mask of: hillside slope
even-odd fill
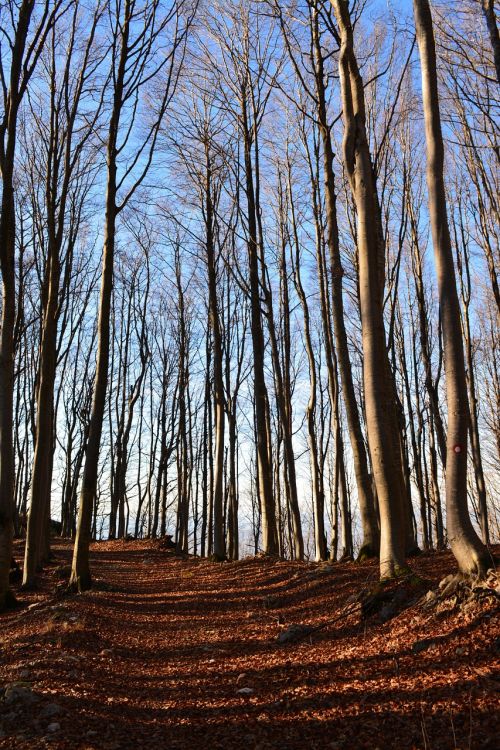
[[[500,734],[498,666],[500,617],[497,604],[488,598],[454,610],[453,603],[428,611],[415,602],[395,612],[386,609],[363,619],[359,606],[351,605],[346,615],[343,608],[352,593],[376,585],[377,569],[374,563],[322,565],[255,559],[219,564],[192,558],[182,559],[161,550],[153,542],[98,542],[92,551],[97,588],[82,595],[63,597],[56,591],[61,564],[69,562],[70,543],[55,543],[56,563],[45,571],[39,592],[20,595],[21,607],[1,617],[0,683],[7,688],[0,704],[0,747],[105,750],[128,748],[174,748],[316,750],[348,748],[437,748],[496,748]],[[455,567],[450,553],[421,555],[411,565],[434,586]],[[326,626],[296,643],[279,644],[276,638],[294,623]]]

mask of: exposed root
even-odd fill
[[[418,600],[424,590],[429,587],[429,583],[409,569],[399,569],[395,577],[382,580],[372,587],[363,590],[350,599],[357,602],[360,609],[360,616],[364,619],[377,615],[382,622],[388,621]]]
[[[464,611],[471,609],[480,602],[486,600],[498,604],[500,600],[500,577],[497,571],[489,569],[485,576],[473,576],[460,573],[450,574],[441,580],[436,590],[429,590],[422,600],[422,609],[427,610],[434,610],[438,612],[460,609]]]

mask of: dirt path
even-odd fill
[[[485,605],[469,613],[441,619],[411,607],[385,624],[378,617],[363,623],[356,613],[296,645],[278,646],[275,637],[292,623],[318,624],[334,618],[351,593],[376,576],[374,564],[322,566],[254,559],[228,564],[178,559],[147,542],[97,543],[92,554],[97,588],[81,596],[54,598],[55,570],[47,570],[39,593],[21,596],[23,607],[2,617],[0,678],[4,685],[20,680],[27,682],[25,698],[0,702],[0,747],[73,749],[170,748],[317,750],[329,748],[436,748],[497,748],[500,734],[498,680],[493,671],[498,657],[500,616]],[[420,557],[414,567],[434,582],[454,568],[449,554]],[[63,542],[55,549],[60,563],[68,559],[69,546]],[[422,651],[416,651],[415,643],[425,638],[433,641]]]

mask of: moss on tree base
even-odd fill
[[[378,552],[372,545],[368,544],[364,544],[361,548],[356,558],[356,562],[359,563],[365,562],[365,561],[378,558]]]
[[[213,553],[208,556],[209,563],[210,562],[219,563],[227,561],[227,557],[224,555],[220,555]]]
[[[83,574],[79,576],[72,576],[69,582],[67,589],[68,593],[81,593],[88,590],[92,589],[92,579],[90,574]]]

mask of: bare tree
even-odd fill
[[[443,332],[448,420],[446,475],[446,503],[448,536],[452,550],[463,573],[485,573],[490,556],[474,530],[467,508],[467,435],[469,419],[469,409],[460,316],[460,310],[447,213],[446,198],[443,174],[444,162],[444,151],[440,117],[436,58],[432,18],[428,0],[414,0],[413,4],[416,30],[421,62],[422,90],[427,149],[427,181],[429,196],[429,208],[439,289],[441,319]]]
[[[0,51],[0,80],[3,97],[3,113],[0,123],[0,169],[2,177],[2,198],[0,218],[0,263],[2,278],[2,313],[0,346],[0,610],[10,601],[9,580],[13,526],[14,472],[13,437],[12,433],[13,417],[13,384],[15,308],[16,304],[15,275],[16,225],[15,212],[14,179],[18,117],[21,103],[50,31],[59,15],[64,12],[65,6],[63,2],[43,2],[37,14],[34,0],[24,0],[19,3],[9,2],[6,12],[12,20],[12,30],[3,30]]]
[[[152,162],[160,126],[169,103],[175,91],[185,50],[186,40],[196,9],[196,2],[192,7],[182,0],[174,3],[166,14],[162,16],[162,5],[156,0],[140,3],[136,0],[124,0],[117,3],[116,14],[110,10],[112,100],[106,151],[107,175],[105,219],[105,232],[98,327],[97,360],[90,426],[80,498],[80,506],[70,585],[83,590],[91,585],[91,579],[88,555],[91,529],[92,508],[96,491],[99,453],[107,388],[110,339],[110,312],[117,219],[146,177]],[[138,101],[146,82],[149,86],[160,78],[162,91],[159,105],[131,160],[124,167],[123,172],[118,173],[119,155],[129,140],[138,114]],[[173,24],[174,31],[169,50],[158,59],[157,48],[160,43],[165,45],[164,36]]]
[[[373,168],[366,133],[363,85],[354,50],[353,33],[347,0],[332,0],[338,25],[341,45],[339,63],[343,110],[344,130],[343,147],[344,163],[356,206],[358,227],[359,287],[362,327],[364,364],[364,391],[368,440],[379,504],[381,529],[380,552],[380,577],[391,577],[399,574],[405,567],[403,476],[399,440],[399,425],[394,400],[394,387],[387,351],[382,305],[381,270],[384,266],[381,261],[379,206]]]

